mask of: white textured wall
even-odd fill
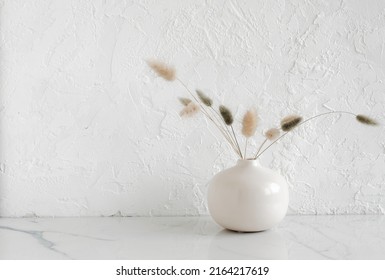
[[[368,114],[385,122],[385,0],[326,1],[192,1],[85,1],[1,1],[0,164],[0,216],[143,215],[189,215],[208,214],[205,199],[207,181],[218,171],[233,164],[235,160],[216,131],[204,119],[182,120],[177,116],[181,106],[175,98],[185,94],[181,86],[158,79],[146,66],[143,59],[157,57],[175,65],[179,76],[192,89],[199,87],[236,112],[239,119],[251,103],[257,107],[262,120],[261,129],[277,124],[281,117],[292,112],[308,116],[331,110],[346,110]],[[286,176],[291,188],[290,213],[319,214],[385,213],[385,128],[366,128],[347,116],[333,116],[312,122],[292,134],[263,157],[262,163],[277,170]]]

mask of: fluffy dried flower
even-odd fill
[[[196,103],[192,102],[190,102],[190,103],[186,105],[180,113],[180,116],[183,117],[191,117],[199,112],[200,108],[199,107]]]
[[[248,138],[254,135],[258,124],[258,117],[255,109],[249,109],[245,114],[243,118],[242,125],[242,134],[246,137]]]
[[[159,76],[168,81],[174,81],[176,77],[176,72],[174,68],[165,64],[165,63],[159,61],[153,60],[148,60],[147,63],[149,67],[159,75]]]
[[[206,95],[200,90],[197,89],[196,92],[199,98],[202,102],[205,105],[209,107],[211,107],[213,103],[212,99],[210,98]]]
[[[220,113],[223,119],[227,126],[228,125],[232,125],[233,121],[233,117],[231,111],[226,107],[222,105],[220,105],[219,108]]]
[[[372,126],[378,125],[378,122],[375,120],[368,117],[364,115],[356,115],[356,120],[360,122],[361,123],[368,125],[374,125]]]
[[[280,130],[276,128],[272,128],[268,130],[264,133],[264,134],[267,139],[271,141],[272,141],[278,138],[280,134]]]
[[[281,121],[281,129],[284,131],[290,131],[294,128],[302,121],[302,117],[301,117],[297,115],[291,115],[284,117]]]
[[[187,106],[191,101],[192,103],[192,100],[188,98],[180,97],[178,99],[182,105]]]

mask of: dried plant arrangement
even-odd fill
[[[377,126],[379,122],[367,116],[346,111],[332,111],[316,115],[306,119],[301,116],[293,114],[282,118],[278,127],[274,127],[269,129],[262,134],[264,138],[256,151],[250,155],[247,149],[249,139],[255,135],[259,122],[259,117],[255,108],[252,108],[245,112],[241,125],[242,125],[241,133],[245,139],[243,149],[241,149],[239,137],[234,129],[234,118],[231,110],[222,104],[214,108],[214,100],[205,94],[205,93],[198,89],[194,91],[190,90],[182,80],[177,77],[175,68],[156,60],[148,60],[147,64],[157,75],[167,81],[178,81],[191,98],[183,97],[178,98],[183,107],[180,113],[180,117],[190,117],[195,115],[200,112],[217,128],[236,155],[241,159],[257,159],[278,141],[294,129],[316,118],[331,114],[345,114],[353,116],[356,120],[362,124],[370,126]]]

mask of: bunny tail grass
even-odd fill
[[[294,128],[302,121],[302,117],[301,117],[297,115],[291,115],[284,117],[281,121],[281,129],[286,132],[289,131],[290,131]]]
[[[378,125],[378,122],[375,120],[364,115],[356,115],[356,120],[361,123],[366,125],[370,125],[374,126]]]
[[[255,109],[249,109],[245,114],[243,118],[242,125],[242,133],[247,139],[255,134],[258,123],[258,117]]]
[[[176,78],[176,72],[174,68],[165,64],[162,62],[155,60],[148,60],[146,61],[149,67],[159,76],[168,81],[174,81]]]
[[[228,126],[232,125],[233,121],[233,117],[231,111],[226,107],[222,105],[220,105],[219,108],[220,113],[224,121]]]
[[[192,100],[188,98],[180,97],[178,99],[182,105],[187,106],[190,102],[191,104]]]
[[[199,98],[202,102],[205,105],[209,107],[211,107],[213,103],[212,99],[210,98],[206,95],[200,90],[197,89],[196,92]]]
[[[196,103],[192,102],[191,102],[187,105],[186,105],[180,113],[180,116],[183,117],[191,117],[199,112],[200,108],[199,107]]]
[[[271,141],[275,140],[276,139],[280,136],[280,130],[276,128],[272,128],[268,130],[267,130],[264,134],[267,139]]]

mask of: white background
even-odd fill
[[[252,104],[256,107],[261,119],[259,133],[279,123],[280,118],[292,112],[308,117],[331,110],[343,110],[367,114],[385,123],[385,1],[376,0],[334,1],[177,1],[65,1],[10,1],[1,1],[0,106],[0,216],[105,216],[192,215],[207,214],[206,195],[207,183],[215,173],[234,164],[236,159],[215,129],[201,117],[183,121],[178,114],[181,109],[177,96],[188,96],[180,85],[157,78],[146,66],[145,59],[159,58],[175,66],[179,77],[193,90],[199,88],[214,98],[216,104],[226,104],[239,120]],[[350,117],[337,115],[316,120],[297,130],[263,156],[261,163],[278,171],[288,179],[291,197],[289,214],[377,214],[385,212],[385,132],[383,126],[377,128],[365,127]],[[253,150],[261,140],[260,136],[252,144]]]
[[[305,266],[303,261],[293,260],[289,262],[280,260],[269,261],[263,260],[256,261],[244,260],[194,260],[194,262],[183,260],[154,260],[148,261],[144,260],[138,261],[103,260],[103,261],[80,260],[73,261],[69,260],[51,261],[21,260],[23,261],[1,261],[2,268],[0,274],[10,280],[17,280],[21,277],[33,280],[50,280],[53,276],[59,280],[65,280],[76,277],[84,279],[91,278],[96,280],[113,279],[142,279],[143,275],[139,276],[121,275],[116,275],[116,269],[121,269],[122,265],[126,269],[169,269],[173,267],[177,273],[182,269],[199,269],[201,274],[190,276],[183,275],[177,276],[145,276],[146,279],[214,279],[215,276],[209,275],[211,271],[210,267],[223,269],[224,268],[228,269],[232,267],[244,268],[243,271],[249,271],[248,267],[255,268],[264,267],[268,267],[269,271],[267,275],[252,275],[252,273],[246,276],[229,274],[221,275],[221,279],[254,279],[259,278],[267,280],[280,278],[285,279],[306,280],[310,277],[315,280],[321,280],[326,279],[332,275],[339,279],[346,277],[350,279],[362,279],[366,277],[375,280],[383,279],[383,271],[381,269],[384,262],[376,260],[368,261],[355,261],[354,267],[350,261],[343,260],[337,261],[307,261]],[[20,264],[24,268],[20,270]],[[313,271],[317,271],[316,275]]]

